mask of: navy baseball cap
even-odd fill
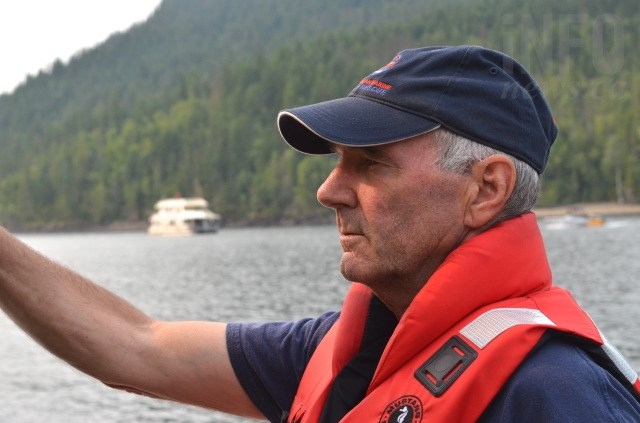
[[[277,117],[278,128],[283,138],[295,149],[310,154],[328,154],[332,143],[346,146],[361,147],[393,143],[443,127],[464,137],[511,155],[531,165],[538,173],[542,173],[548,160],[550,148],[558,132],[549,107],[538,85],[523,67],[512,58],[500,52],[476,46],[452,46],[448,47],[430,47],[404,50],[397,54],[390,63],[362,79],[347,97],[281,111]]]

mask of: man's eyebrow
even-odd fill
[[[342,155],[345,150],[350,150],[358,153],[368,157],[372,159],[378,159],[388,161],[392,161],[392,157],[388,155],[384,148],[380,146],[354,147],[346,146],[332,143],[329,147],[331,153],[336,154],[339,156]]]
[[[387,153],[385,149],[380,147],[381,146],[368,146],[370,147],[365,147],[361,148],[364,154],[372,158],[374,158],[386,160],[391,161],[392,159]]]

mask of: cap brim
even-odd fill
[[[359,147],[387,144],[413,137],[433,130],[439,127],[439,123],[399,109],[361,97],[351,96],[283,111],[278,114],[277,123],[282,137],[295,149],[308,154],[331,154],[331,144]]]

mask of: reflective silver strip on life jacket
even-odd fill
[[[539,310],[535,309],[521,308],[499,308],[485,312],[461,329],[460,333],[481,349],[503,332],[514,326],[524,324],[538,324],[552,326],[556,326],[550,319]],[[602,349],[627,380],[632,384],[638,383],[638,375],[634,369],[630,366],[621,353],[613,345],[609,343],[605,336],[599,331],[600,336],[603,342]]]
[[[603,341],[602,348],[607,355],[624,376],[631,384],[635,384],[638,379],[638,375],[635,371],[627,362],[622,355],[617,349],[616,347],[609,343],[605,336],[599,330],[599,333]]]
[[[481,315],[465,326],[460,332],[463,335],[481,349],[503,332],[514,326],[524,324],[534,324],[554,326],[556,325],[545,315],[540,310],[524,308],[498,308],[486,312]]]

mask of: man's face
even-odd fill
[[[343,252],[340,265],[342,274],[349,280],[362,282],[374,290],[403,289],[415,289],[423,284],[444,259],[464,239],[467,231],[462,222],[469,177],[440,170],[436,164],[438,153],[430,133],[404,141],[377,147],[357,148],[335,146],[339,162],[318,191],[318,200],[327,207],[334,208]]]

